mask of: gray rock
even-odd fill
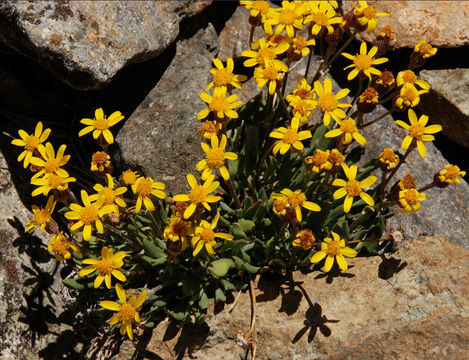
[[[117,141],[121,149],[123,161],[130,167],[141,167],[145,174],[165,183],[169,191],[175,193],[185,192],[188,188],[187,181],[185,175],[190,172],[196,174],[195,165],[203,156],[198,128],[201,123],[196,117],[197,113],[204,108],[205,104],[199,96],[209,81],[211,62],[214,55],[209,49],[216,49],[217,37],[213,27],[210,23],[206,29],[199,30],[193,38],[181,41],[177,43],[176,55],[155,88],[149,94],[128,120],[117,136]]]
[[[0,3],[0,40],[29,58],[36,59],[65,82],[78,89],[91,89],[102,87],[121,69],[131,63],[145,61],[158,55],[177,37],[179,30],[179,21],[200,11],[212,1],[210,0],[199,1],[189,0],[175,2],[170,1],[74,1],[59,0],[52,2],[37,2],[21,1]]]
[[[422,97],[420,106],[423,112],[430,117],[430,121],[434,120],[443,126],[443,133],[452,140],[464,146],[469,148],[469,69],[461,69],[437,70],[424,70],[420,72],[419,76],[431,85],[431,90],[429,94]]]
[[[233,14],[231,18],[226,23],[219,35],[219,52],[218,57],[224,61],[227,57],[240,58],[242,51],[250,49],[249,39],[251,26],[248,21],[249,19],[249,11],[244,6],[240,5]],[[254,40],[258,39],[264,31],[258,28],[254,35]]]

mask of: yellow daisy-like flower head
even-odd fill
[[[426,59],[435,55],[437,51],[437,48],[434,48],[424,40],[420,40],[414,48],[414,52],[420,54],[422,58]]]
[[[315,149],[315,153],[313,156],[309,156],[305,158],[305,162],[311,166],[311,170],[314,172],[319,173],[320,170],[330,170],[332,167],[332,163],[328,161],[329,155],[330,155],[330,151],[329,150],[323,151],[319,149]]]
[[[360,145],[366,145],[366,139],[358,131],[356,125],[355,120],[350,118],[343,120],[336,120],[340,127],[332,130],[326,133],[324,137],[329,138],[337,137],[343,135],[343,139],[342,144],[350,144],[354,138]]]
[[[412,143],[415,142],[417,146],[419,152],[423,159],[426,155],[426,150],[423,141],[434,141],[434,136],[430,134],[436,133],[442,130],[442,126],[438,124],[428,126],[424,126],[427,124],[429,117],[423,114],[417,121],[417,117],[415,113],[412,109],[408,109],[408,114],[410,125],[398,119],[395,123],[400,126],[409,131],[409,133],[404,139],[401,146],[403,150],[407,150]]]
[[[285,29],[287,34],[289,38],[294,38],[295,34],[295,29],[303,29],[303,15],[306,9],[305,7],[288,1],[282,1],[282,7],[277,9],[270,9],[267,15],[268,19],[264,22],[264,26],[268,29],[272,28],[273,25],[277,25],[275,29],[275,33],[279,34]]]
[[[312,110],[316,107],[317,103],[317,102],[313,100],[303,99],[298,96],[295,96],[290,103],[292,107],[292,111],[293,115],[294,118],[298,118],[301,123],[304,124],[308,123],[308,118],[310,115]]]
[[[119,122],[124,118],[120,111],[116,111],[111,114],[108,118],[105,116],[102,108],[95,109],[95,115],[94,119],[85,118],[80,121],[83,125],[88,125],[79,132],[79,137],[80,137],[93,131],[93,138],[96,139],[101,136],[103,137],[107,144],[112,144],[114,140],[112,133],[109,128],[113,126]]]
[[[312,246],[312,245],[315,241],[315,237],[311,230],[305,229],[306,230],[301,230],[297,232],[296,236],[294,241],[292,242],[293,246],[300,247],[304,250],[309,250]]]
[[[31,179],[36,179],[44,175],[48,176],[51,174],[56,174],[66,179],[69,175],[65,170],[60,167],[63,166],[69,161],[71,155],[64,155],[66,144],[61,145],[58,150],[56,155],[52,144],[48,142],[45,146],[39,146],[38,150],[43,159],[34,156],[30,158],[30,163],[42,169],[34,175]]]
[[[395,154],[393,150],[389,148],[384,148],[383,153],[382,151],[379,155],[379,159],[381,167],[384,171],[390,171],[396,167],[398,165],[399,161],[399,155]]]
[[[234,94],[227,97],[227,87],[216,87],[213,92],[213,96],[211,96],[206,93],[201,93],[199,96],[208,104],[208,108],[201,111],[197,114],[197,118],[201,120],[207,117],[212,111],[218,119],[225,120],[226,117],[233,118],[238,118],[237,112],[233,110],[242,104],[241,100],[236,100],[238,96]]]
[[[255,68],[254,73],[254,77],[257,83],[257,86],[259,89],[268,84],[268,90],[270,95],[274,94],[279,82],[283,76],[284,72],[288,72],[288,66],[281,61],[268,61],[265,67],[260,66]]]
[[[225,87],[231,86],[240,89],[242,88],[241,82],[247,80],[247,76],[243,75],[237,75],[233,74],[234,66],[233,60],[230,56],[227,60],[227,64],[226,69],[220,59],[214,57],[213,61],[215,68],[210,70],[214,77],[212,82],[206,87],[205,91],[208,91],[212,86],[218,87],[227,86]]]
[[[333,168],[340,167],[341,165],[345,160],[345,156],[337,149],[332,149],[328,157],[328,162],[330,162],[331,163]]]
[[[311,100],[315,99],[315,95],[314,91],[311,87],[307,82],[305,78],[297,78],[296,80],[298,87],[298,88],[293,91],[292,94],[287,95],[286,98],[287,102],[291,103],[297,96],[301,99],[306,100]]]
[[[408,212],[413,213],[421,209],[421,205],[418,201],[425,201],[427,196],[423,193],[419,193],[416,189],[404,189],[399,192],[399,202],[404,211]]]
[[[70,230],[74,232],[83,227],[83,239],[87,242],[91,236],[92,227],[94,224],[98,232],[102,234],[104,230],[100,217],[114,211],[114,206],[108,205],[103,206],[104,198],[100,197],[96,202],[92,202],[90,197],[85,190],[81,190],[81,198],[84,206],[73,203],[69,205],[71,210],[63,215],[68,219],[76,222],[71,226]]]
[[[211,141],[212,149],[207,143],[201,143],[202,148],[206,155],[205,159],[203,159],[197,164],[196,169],[198,171],[203,171],[201,178],[204,182],[212,172],[212,169],[217,168],[219,169],[221,175],[225,180],[229,180],[230,176],[229,172],[225,165],[225,160],[234,160],[238,159],[237,153],[229,152],[224,152],[227,143],[227,139],[225,135],[222,135],[220,143],[217,136],[213,134]]]
[[[267,18],[267,14],[270,8],[269,3],[268,1],[259,1],[261,0],[253,1],[241,0],[240,3],[241,5],[245,5],[246,9],[250,10],[250,16],[254,18],[256,18],[260,16],[262,22],[264,22]]]
[[[359,1],[359,6],[354,10],[354,14],[357,18],[357,20],[362,26],[367,27],[368,32],[373,32],[376,30],[378,23],[377,17],[382,16],[389,16],[389,14],[382,12],[378,14],[373,6],[368,5],[366,1]]]
[[[222,128],[222,122],[208,121],[206,121],[202,123],[202,124],[199,128],[199,132],[200,136],[204,139],[210,140],[214,135],[217,136]]]
[[[281,60],[276,60],[278,55],[283,53],[287,51],[290,46],[289,43],[285,42],[277,46],[273,47],[267,42],[265,38],[261,38],[258,42],[259,47],[257,51],[253,50],[249,50],[241,52],[241,56],[250,58],[245,60],[243,64],[246,67],[258,66],[264,67],[267,61],[279,61]]]
[[[354,69],[348,74],[347,79],[350,80],[354,79],[358,74],[363,74],[371,80],[371,74],[377,75],[381,75],[381,71],[372,66],[384,63],[389,60],[386,58],[373,59],[379,49],[374,45],[367,54],[367,47],[366,42],[362,42],[360,48],[360,53],[355,55],[356,56],[343,52],[342,55],[348,59],[353,61],[353,64],[348,66],[343,69],[345,70],[354,67]]]
[[[33,178],[30,183],[39,187],[32,191],[32,196],[36,196],[42,194],[46,197],[52,189],[60,192],[68,190],[68,184],[77,180],[72,177],[68,177],[63,178],[62,176],[55,174],[49,174],[48,176],[44,176],[41,178]]]
[[[11,143],[14,145],[24,147],[24,151],[18,156],[17,161],[20,162],[24,160],[23,165],[25,169],[28,166],[31,158],[35,152],[39,147],[48,137],[52,129],[47,129],[43,131],[43,126],[42,122],[38,122],[36,126],[33,134],[29,134],[22,130],[17,131],[21,139],[13,139]]]
[[[230,234],[218,232],[214,232],[215,227],[216,228],[220,215],[218,211],[217,214],[211,223],[206,222],[208,221],[202,220],[195,230],[194,235],[191,241],[193,249],[194,247],[193,255],[195,258],[204,246],[208,254],[214,255],[215,253],[213,248],[217,243],[215,239],[216,237],[231,241],[234,237]]]
[[[181,250],[185,250],[187,244],[187,240],[188,236],[193,236],[193,231],[191,222],[185,220],[179,216],[171,216],[169,223],[164,230],[164,238],[173,242],[181,242]]]
[[[399,189],[403,190],[406,189],[412,189],[416,188],[416,181],[414,177],[412,177],[410,173],[407,173],[405,177],[400,179],[397,184],[398,184]]]
[[[285,187],[280,193],[272,193],[271,197],[277,200],[285,201],[287,204],[295,210],[297,221],[301,222],[302,220],[301,206],[311,211],[321,211],[321,207],[315,203],[306,200],[305,194],[300,190],[293,191]]]
[[[117,206],[124,208],[126,207],[126,202],[122,199],[121,195],[127,191],[127,187],[121,187],[114,189],[114,182],[112,176],[106,173],[107,183],[106,187],[100,184],[96,184],[93,188],[97,193],[95,198],[102,197],[104,200],[103,205],[112,205],[114,208],[114,212],[117,216],[119,214],[119,210]]]
[[[110,173],[112,172],[112,168],[111,159],[109,154],[103,151],[99,151],[92,154],[91,168],[90,166],[91,171],[97,173],[97,174]]]
[[[100,306],[106,309],[118,312],[109,319],[109,325],[114,325],[121,322],[120,332],[121,336],[127,334],[130,340],[133,340],[133,332],[132,327],[133,323],[140,323],[141,321],[138,309],[146,299],[147,293],[146,289],[141,292],[138,297],[131,295],[127,303],[127,297],[125,292],[120,284],[116,284],[116,292],[120,303],[106,300],[100,302]]]
[[[165,190],[165,186],[163,183],[154,181],[151,177],[139,177],[136,181],[131,187],[133,192],[137,197],[135,212],[139,212],[142,206],[142,202],[144,204],[146,209],[150,211],[155,211],[155,206],[149,196],[153,195],[163,200],[167,195],[161,190]]]
[[[297,117],[292,119],[292,123],[288,128],[282,127],[278,128],[277,130],[270,133],[269,136],[276,139],[280,139],[273,148],[273,154],[276,155],[279,151],[281,155],[286,153],[292,145],[294,149],[299,151],[303,150],[304,146],[301,141],[312,137],[312,133],[308,130],[304,131],[298,131],[299,123],[299,118]]]
[[[33,219],[26,223],[26,227],[25,232],[32,233],[39,227],[44,230],[51,220],[52,214],[55,208],[56,202],[53,196],[50,196],[44,209],[39,207],[35,205],[32,205]]]
[[[310,39],[308,40],[303,37],[299,36],[296,36],[292,41],[292,47],[291,47],[293,54],[297,55],[298,59],[298,60],[302,57],[310,55],[310,51],[309,47],[312,46],[316,45],[316,43],[314,39]]]
[[[79,271],[78,275],[82,277],[97,271],[97,276],[94,282],[94,288],[98,288],[104,280],[107,288],[111,290],[111,275],[118,279],[120,281],[126,281],[127,279],[123,273],[117,269],[121,268],[124,264],[123,259],[126,255],[125,251],[120,251],[114,254],[112,248],[104,247],[101,250],[101,259],[92,259],[90,258],[82,260],[82,264],[88,265]]]
[[[124,171],[123,171],[120,177],[120,183],[123,185],[129,186],[130,185],[134,185],[140,176],[137,172],[138,171],[133,171],[129,169]]]
[[[331,117],[336,121],[345,118],[346,114],[341,108],[347,107],[351,107],[351,104],[342,104],[337,101],[343,98],[351,91],[348,89],[344,89],[340,90],[337,94],[334,94],[332,90],[332,83],[331,79],[327,78],[324,81],[324,88],[319,80],[314,83],[314,88],[318,96],[317,103],[321,110],[323,114],[323,121],[325,126],[329,126]]]
[[[414,107],[417,106],[420,100],[420,95],[428,92],[429,91],[424,89],[419,91],[413,84],[409,83],[404,83],[400,91],[399,95],[394,102],[395,106],[399,109],[403,109],[405,105],[406,106]]]
[[[442,184],[446,184],[446,185],[454,183],[458,185],[460,185],[460,180],[457,176],[464,177],[466,174],[466,172],[461,170],[458,166],[449,164],[445,165],[445,169],[439,171],[436,175],[437,180]]]
[[[361,181],[358,181],[355,179],[357,174],[357,166],[353,165],[349,167],[344,163],[341,163],[342,167],[347,178],[347,181],[342,179],[335,179],[331,185],[336,186],[342,187],[335,191],[333,195],[333,199],[336,200],[341,198],[345,196],[344,207],[344,212],[347,213],[350,211],[353,201],[354,197],[359,196],[367,204],[374,207],[374,200],[370,195],[363,191],[363,188],[369,187],[377,181],[377,176],[370,176]]]
[[[210,193],[217,189],[219,185],[219,181],[214,181],[215,175],[213,174],[209,175],[202,186],[198,184],[195,178],[192,174],[187,174],[187,180],[191,188],[190,195],[182,194],[178,194],[173,197],[174,201],[186,201],[191,203],[185,210],[183,215],[184,219],[190,218],[195,211],[197,207],[202,206],[209,211],[211,210],[209,203],[217,202],[217,201],[221,200],[221,196],[210,195]]]
[[[342,18],[336,14],[334,7],[327,1],[312,1],[307,3],[309,10],[310,14],[305,19],[305,24],[311,22],[312,22],[312,27],[310,27],[311,35],[315,36],[319,34],[322,29],[327,29],[327,34],[332,34],[334,31],[333,24],[338,24],[342,22]]]
[[[70,259],[72,255],[70,251],[74,251],[80,255],[80,250],[78,246],[73,242],[68,239],[65,236],[62,231],[59,234],[51,238],[49,242],[48,249],[49,252],[54,252],[55,257],[57,261],[62,261]]]
[[[331,232],[333,239],[329,238],[325,238],[321,245],[321,250],[317,252],[313,255],[311,259],[311,263],[315,263],[319,262],[327,256],[324,269],[327,273],[330,271],[333,265],[335,258],[340,268],[344,271],[348,270],[348,266],[344,256],[349,257],[355,257],[358,253],[356,250],[346,247],[345,240],[341,239],[339,235],[332,231]]]
[[[396,82],[398,86],[401,86],[405,84],[418,85],[421,89],[425,90],[429,90],[431,88],[430,87],[429,83],[422,80],[418,79],[414,72],[410,70],[407,70],[399,72],[396,78]]]

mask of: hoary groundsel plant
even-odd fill
[[[31,183],[36,187],[32,195],[48,198],[45,208],[33,205],[33,219],[27,224],[26,231],[45,230],[51,234],[49,250],[57,259],[73,265],[75,276],[64,280],[65,285],[77,290],[92,289],[99,291],[101,314],[125,336],[133,340],[143,327],[151,328],[169,315],[182,324],[205,321],[210,300],[225,302],[228,294],[250,288],[256,275],[266,271],[284,273],[298,269],[323,271],[347,271],[347,257],[375,254],[393,244],[392,234],[383,238],[391,206],[414,214],[427,200],[425,191],[433,187],[443,188],[453,183],[459,184],[465,172],[449,163],[422,187],[410,174],[399,180],[394,176],[413,150],[426,157],[425,142],[433,140],[441,125],[428,125],[429,117],[418,112],[419,97],[429,91],[429,84],[418,78],[418,69],[438,51],[424,41],[418,42],[410,56],[408,68],[396,74],[380,70],[394,35],[389,26],[377,30],[379,17],[388,15],[360,0],[348,14],[338,13],[336,1],[284,1],[280,7],[272,8],[266,1],[240,1],[250,12],[250,49],[243,50],[244,66],[252,69],[260,93],[243,105],[236,94],[248,77],[235,74],[233,59],[213,59],[212,80],[200,95],[200,140],[204,156],[187,176],[188,192],[171,196],[165,192],[165,184],[130,169],[116,175],[107,149],[114,141],[111,127],[125,118],[118,110],[107,116],[100,107],[94,113],[94,117],[81,119],[83,127],[78,136],[93,136],[100,149],[92,155],[90,171],[96,176],[95,186],[88,186],[66,172],[69,157],[64,144],[56,151],[48,140],[51,130],[38,123],[32,134],[22,130],[12,144],[24,148],[17,159],[33,172]],[[395,122],[407,132],[400,149],[385,148],[359,167],[350,152],[354,146],[366,147],[367,141],[361,131],[394,112],[400,112],[402,119]],[[350,61],[342,75],[349,81],[358,83],[358,90],[350,103],[346,99],[349,89],[334,92],[328,70],[338,56]],[[296,79],[297,88],[285,95],[288,72],[304,56],[308,64],[304,76]],[[374,44],[362,42],[356,54],[347,53],[346,49],[361,31],[377,32]],[[388,104],[389,112],[377,118],[368,117],[378,104]],[[321,58],[316,75],[308,73],[314,50]],[[253,327],[243,335],[246,349],[253,347]],[[60,228],[52,217],[54,210],[64,217],[68,226]],[[322,114],[319,122],[312,122],[313,110]],[[79,185],[80,191],[71,192],[70,183]]]

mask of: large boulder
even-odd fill
[[[156,56],[175,40],[179,32],[180,21],[199,12],[212,2],[209,0],[198,1],[192,0],[177,1],[69,1],[61,0],[52,2],[40,2],[21,1],[0,3],[0,40],[27,57],[37,60],[61,79],[73,87],[80,89],[92,89],[100,87],[109,82],[116,73],[128,64],[147,60]]]
[[[256,360],[292,359],[310,360],[317,359],[431,359],[450,358],[456,360],[469,358],[469,302],[467,295],[469,280],[466,275],[469,262],[469,251],[452,244],[444,237],[422,237],[406,243],[394,254],[379,257],[346,259],[351,267],[346,273],[325,274],[321,271],[305,275],[297,272],[289,279],[264,274],[255,285],[254,294],[256,301],[257,352]],[[146,350],[139,353],[148,357],[187,359],[191,358],[237,360],[244,357],[245,351],[236,344],[237,334],[250,329],[250,299],[248,291],[240,295],[232,312],[230,304],[222,311],[218,308],[208,322],[209,328],[202,326],[186,326],[181,330],[166,321],[159,324],[153,332],[151,339],[145,338]],[[120,354],[112,360],[122,360],[130,358],[137,351],[131,341],[125,341]]]
[[[382,26],[389,25],[395,32],[395,39],[394,47],[398,48],[407,47],[414,47],[419,40],[424,40],[433,45],[439,47],[451,48],[464,46],[469,44],[469,22],[466,20],[469,15],[469,2],[461,1],[439,1],[436,3],[433,1],[375,1],[367,1],[368,5],[373,5],[378,12],[385,12],[391,15],[377,18],[379,22],[378,31]],[[342,2],[342,8],[345,14],[350,10],[356,1],[354,0],[346,0]],[[359,39],[370,41],[374,40],[376,32],[374,33],[363,32],[359,35]]]

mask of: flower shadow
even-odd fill
[[[334,263],[334,264],[330,271],[329,272],[325,272],[317,275],[314,279],[321,279],[325,278],[327,284],[331,284],[335,278],[343,277],[347,278],[351,278],[355,276],[355,275],[348,272],[344,272],[340,269],[336,263]],[[348,269],[351,269],[355,266],[351,265],[350,265]]]

